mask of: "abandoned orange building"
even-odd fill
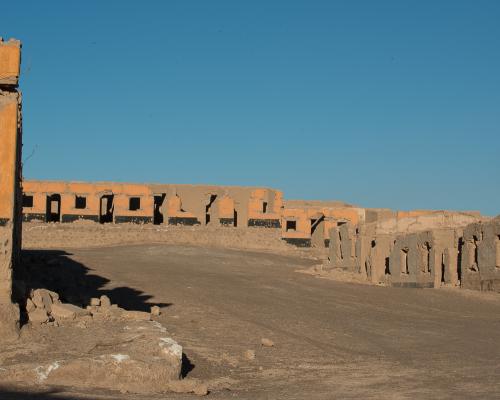
[[[239,227],[250,227],[254,226],[280,228],[282,203],[282,193],[277,190],[265,188],[199,185],[149,184],[135,184],[104,182],[97,183],[40,181],[25,181],[23,185],[23,221],[41,220],[47,222],[73,222],[79,220],[87,220],[103,223],[145,223],[177,225],[215,225]]]

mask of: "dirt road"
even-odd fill
[[[88,295],[105,294],[121,306],[132,309],[146,309],[153,304],[161,304],[163,311],[160,319],[186,352],[185,369],[186,376],[207,379],[212,390],[211,399],[359,399],[500,398],[500,301],[498,297],[448,290],[387,288],[336,282],[296,272],[314,264],[311,260],[261,253],[177,245],[131,245],[120,247],[67,250],[70,255],[44,250],[50,256],[57,256],[75,271],[81,270],[89,283],[85,289]],[[272,339],[274,347],[261,347],[261,338]],[[248,350],[255,350],[255,359],[248,359],[244,353]]]

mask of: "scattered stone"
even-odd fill
[[[59,296],[57,293],[44,289],[36,289],[32,291],[31,296],[32,301],[37,308],[44,309],[50,313],[53,303],[59,303]]]
[[[97,298],[91,298],[90,302],[90,306],[92,307],[96,307],[101,305],[101,299]]]
[[[60,301],[59,294],[55,292],[47,290],[46,290],[49,294],[51,298],[53,303],[60,303]]]
[[[36,307],[32,300],[29,297],[26,302],[26,310],[28,313],[28,314],[34,311]]]
[[[76,306],[71,304],[64,304],[53,304],[51,314],[55,319],[74,319],[81,316],[89,315],[89,311]]]
[[[36,307],[36,308],[43,309],[45,308],[44,305],[43,299],[39,288],[31,293],[31,298]]]
[[[274,342],[271,340],[266,338],[262,338],[261,341],[261,345],[265,347],[272,347],[274,346]]]
[[[108,296],[104,295],[103,294],[100,298],[100,306],[103,307],[111,307],[111,302]]]
[[[121,314],[124,319],[128,319],[138,321],[150,321],[151,319],[151,314],[146,312],[138,311],[131,311],[123,310]]]
[[[154,316],[160,316],[161,312],[161,310],[159,306],[152,306],[151,309],[151,315]]]
[[[92,322],[92,329],[75,330],[77,323],[69,324],[63,328],[44,330],[43,349],[36,346],[28,346],[29,356],[22,345],[15,345],[18,349],[15,354],[23,354],[15,364],[3,365],[0,369],[0,385],[47,385],[51,387],[69,387],[87,390],[91,388],[97,392],[101,389],[143,394],[139,396],[131,395],[130,399],[138,397],[143,398],[145,394],[159,394],[168,390],[170,383],[179,381],[182,368],[182,347],[172,339],[165,337],[163,332],[151,321],[140,321]],[[159,343],[168,340],[170,349],[177,349],[168,357],[161,356]],[[203,387],[199,387],[202,381],[196,380],[192,385],[189,392],[203,393]],[[78,336],[67,344],[68,330]],[[30,343],[33,338],[25,336],[26,341],[22,344]],[[66,351],[64,359],[58,356]],[[125,331],[124,327],[131,328]]]
[[[246,350],[244,353],[244,357],[248,360],[254,360],[256,356],[254,350]]]
[[[46,323],[49,319],[47,312],[47,311],[41,308],[37,308],[28,314],[29,321],[35,324],[41,324]]]

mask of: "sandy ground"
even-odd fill
[[[86,242],[81,240],[78,246],[58,246],[49,250],[45,240],[61,240],[55,227],[38,247],[33,231],[26,230],[24,239],[32,248],[46,247],[36,252],[26,251],[25,256],[42,256],[60,261],[60,271],[70,270],[88,283],[79,287],[83,296],[107,295],[116,303],[128,309],[145,310],[155,303],[163,307],[160,321],[183,347],[186,355],[184,370],[185,376],[206,380],[211,391],[208,398],[221,399],[443,399],[500,398],[500,297],[450,290],[389,288],[340,282],[297,272],[309,269],[319,260],[303,258],[304,253],[273,254],[273,246],[281,246],[263,239],[260,245],[245,243],[255,250],[227,249],[206,243],[202,246],[174,243],[145,244],[143,240],[123,246],[111,245],[95,237],[100,247],[85,248]],[[1,399],[112,398],[143,398],[130,394],[91,392],[82,393],[59,388],[43,388],[50,393],[29,393],[0,392]],[[261,346],[262,337],[274,341],[274,347]],[[190,398],[194,396],[171,394],[156,398]],[[249,350],[255,351],[255,359],[248,359],[244,353]],[[76,229],[70,235],[78,237]]]
[[[65,248],[84,248],[143,243],[194,244],[198,246],[216,247],[232,249],[251,249],[282,254],[291,254],[306,257],[311,257],[311,255],[326,254],[325,249],[317,254],[303,250],[287,244],[281,239],[280,231],[273,229],[257,228],[241,229],[229,227],[193,226],[194,227],[123,224],[116,225],[112,224],[101,225],[91,222],[84,221],[70,224],[49,224],[33,222],[23,224],[23,248],[50,248],[54,249]]]

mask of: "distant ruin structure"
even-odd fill
[[[181,225],[190,226],[199,225],[224,226],[241,228],[256,227],[281,228],[282,192],[273,189],[249,187],[198,185],[149,184],[135,184],[104,182],[97,183],[40,181],[24,181],[23,216],[24,221],[40,220],[46,222],[61,222],[66,223],[81,220],[88,220],[101,223],[138,223],[162,225]]]
[[[350,222],[330,229],[329,258],[329,268],[334,268],[360,275],[370,282],[405,287],[436,288],[444,286],[459,287],[481,290],[491,290],[500,291],[500,220],[487,218],[476,212],[429,211],[394,212],[388,210],[367,210],[368,220],[357,224]]]
[[[18,89],[21,55],[21,43],[16,40],[3,41],[0,37],[0,340],[5,340],[17,337],[19,326],[19,307],[13,302],[13,278],[14,268],[19,264],[21,247],[21,159],[22,137],[21,95]]]

